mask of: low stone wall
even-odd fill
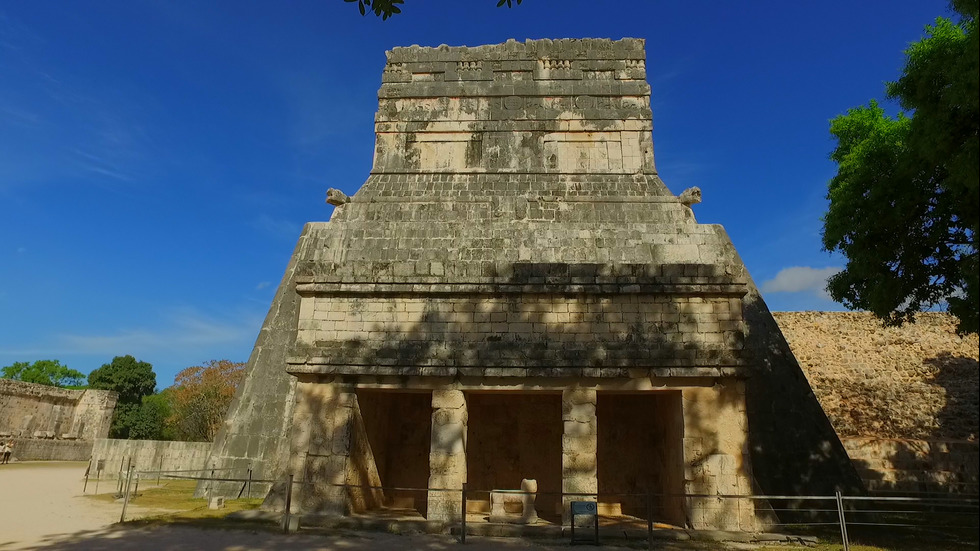
[[[42,460],[63,461],[87,461],[91,455],[93,445],[93,441],[75,440],[64,440],[21,438],[13,438],[14,448],[11,458],[14,461],[38,461]]]
[[[211,445],[209,442],[158,441],[147,440],[97,439],[91,451],[93,477],[100,460],[104,460],[101,478],[115,478],[120,470],[132,465],[138,471],[153,471],[162,470],[166,471],[200,469],[204,468]]]
[[[842,438],[843,443],[868,490],[876,492],[927,493],[943,492],[969,494],[974,495],[978,493],[978,469],[980,465],[980,449],[977,442],[957,440],[925,440],[858,438]]]

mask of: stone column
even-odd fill
[[[467,413],[465,397],[462,391],[451,389],[438,389],[432,391],[432,417],[430,451],[430,475],[428,485],[429,489],[462,489],[462,484],[467,481],[466,457]],[[428,491],[427,516],[428,520],[447,522],[458,522],[461,517],[461,494],[457,492]]]
[[[752,500],[733,497],[752,494],[750,457],[746,439],[747,419],[745,414],[744,385],[741,381],[718,381],[713,387],[687,388],[683,391],[685,419],[684,441],[685,493],[707,497],[687,497],[687,512],[692,528],[702,530],[754,531],[756,527],[755,504]]]
[[[353,408],[356,404],[356,395],[353,389],[336,383],[303,382],[297,386],[298,402],[294,417],[294,431],[292,445],[291,469],[297,481],[306,481],[303,485],[297,484],[294,488],[293,510],[340,515],[347,513],[348,491],[344,488],[335,484],[347,484],[347,465],[350,452],[353,416]]]
[[[562,440],[562,491],[566,493],[596,493],[598,489],[597,476],[597,429],[596,404],[597,397],[595,389],[571,388],[563,391],[562,402],[563,435]],[[563,501],[563,524],[568,525],[570,521],[570,501],[590,501],[596,498],[585,496],[564,496]]]

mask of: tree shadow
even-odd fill
[[[928,496],[943,494],[974,496],[978,495],[978,466],[980,462],[980,448],[976,439],[978,432],[978,361],[974,358],[944,352],[923,361],[934,369],[933,376],[927,382],[941,386],[945,392],[946,400],[936,415],[936,425],[923,439],[885,439],[856,442],[855,447],[863,443],[868,449],[854,451],[867,459],[858,459],[858,467],[870,491],[882,494],[898,493]]]

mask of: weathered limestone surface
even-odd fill
[[[598,492],[597,467],[597,439],[598,423],[596,415],[597,394],[593,388],[579,388],[566,389],[562,395],[562,419],[564,430],[562,440],[562,492],[566,494],[594,494]],[[570,520],[570,502],[575,501],[594,501],[587,496],[563,496],[563,523],[567,524]]]
[[[10,461],[86,461],[90,458],[93,447],[93,440],[64,440],[33,438],[12,438],[6,437],[3,441],[13,441],[14,445]]]
[[[976,495],[980,486],[980,452],[977,441],[888,439],[865,437],[846,437],[841,440],[867,488],[872,491],[881,491],[930,494],[945,493]]]
[[[303,482],[294,486],[293,510],[336,515],[341,515],[349,512],[348,490],[341,485],[355,483],[348,471],[357,400],[352,388],[341,383],[301,381],[297,386],[295,412],[290,441],[291,450],[289,471],[294,475],[296,482]]]
[[[368,461],[357,435],[356,389],[375,385],[432,390],[429,488],[459,489],[466,478],[467,392],[486,389],[562,392],[562,489],[570,493],[598,491],[596,392],[601,385],[636,389],[701,387],[734,389],[684,392],[685,412],[701,407],[706,420],[716,413],[731,419],[691,427],[704,461],[686,480],[712,493],[749,492],[752,472],[765,492],[828,491],[853,474],[844,451],[722,227],[696,223],[692,209],[700,195],[693,190],[679,199],[662,182],[653,159],[651,112],[643,40],[530,40],[478,47],[398,48],[389,53],[379,93],[374,164],[367,181],[352,198],[328,193],[334,211],[329,222],[307,224],[250,360],[250,373],[211,455],[228,464],[256,458],[270,477],[286,471],[286,425],[293,424],[291,472],[318,480],[351,480],[349,460]],[[428,492],[427,518],[448,521],[459,515],[457,493]],[[737,500],[735,508],[702,516],[697,523],[748,529],[752,523]],[[326,487],[311,491],[301,506],[339,511],[341,498]],[[288,373],[301,381],[294,412]],[[383,470],[367,468],[365,481]],[[317,436],[323,426],[337,434]]]
[[[85,390],[72,390],[0,378],[0,435],[28,438],[33,436],[72,440],[76,439],[90,441],[107,436],[118,395],[111,391],[89,389]]]
[[[932,439],[975,440],[980,432],[980,372],[978,366],[980,343],[976,334],[961,337],[955,334],[956,319],[945,313],[921,313],[915,322],[898,327],[886,327],[868,312],[775,312],[775,317],[800,363],[816,395],[838,433],[843,437],[873,437],[899,439]]]
[[[209,469],[210,465],[205,464],[211,445],[207,442],[195,442],[113,439],[101,438],[96,440],[89,456],[81,459],[90,460],[90,477],[115,478],[130,465],[138,471],[165,471],[201,469]],[[237,472],[223,471],[215,475],[227,478],[246,478],[247,469]],[[97,474],[99,461],[103,461],[104,468],[101,473]],[[192,473],[192,475],[208,476],[209,471],[205,470],[201,473]],[[256,487],[255,495],[259,496],[259,491]]]
[[[775,317],[802,366],[815,393],[842,440],[866,487],[874,491],[977,493],[978,485],[978,396],[980,392],[978,357],[980,350],[977,334],[960,336],[955,333],[956,321],[951,315],[936,312],[919,314],[915,322],[898,327],[886,327],[868,312],[776,312]]]
[[[454,491],[431,491],[434,490],[460,490],[467,478],[466,449],[468,419],[465,396],[462,391],[454,389],[435,389],[432,393],[432,417],[430,449],[430,470],[428,500],[428,520],[455,522],[461,518],[461,494]]]
[[[751,500],[733,499],[732,496],[752,494],[752,474],[747,433],[747,421],[745,405],[745,384],[741,381],[732,381],[709,387],[693,387],[683,389],[684,429],[685,494],[727,496],[723,497],[693,497],[688,500],[688,513],[692,526],[697,529],[757,530],[754,504]]]

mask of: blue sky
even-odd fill
[[[154,364],[160,387],[169,386],[178,370],[212,359],[246,360],[304,222],[329,219],[324,190],[334,186],[352,195],[366,178],[372,159],[374,111],[386,50],[403,45],[480,45],[514,38],[637,37],[647,39],[647,75],[652,88],[655,155],[660,175],[675,193],[695,184],[703,190],[704,202],[694,208],[699,222],[724,224],[772,310],[841,309],[822,294],[823,280],[844,262],[821,251],[819,237],[827,183],[834,173],[828,120],[883,93],[883,83],[898,76],[907,44],[922,37],[924,26],[949,11],[944,1],[711,2],[528,0],[512,9],[495,7],[495,0],[407,0],[402,14],[386,21],[357,14],[357,5],[334,0],[280,2],[160,0],[105,0],[97,2],[7,2],[0,6],[0,364],[56,358],[85,374],[117,355],[130,354]]]

